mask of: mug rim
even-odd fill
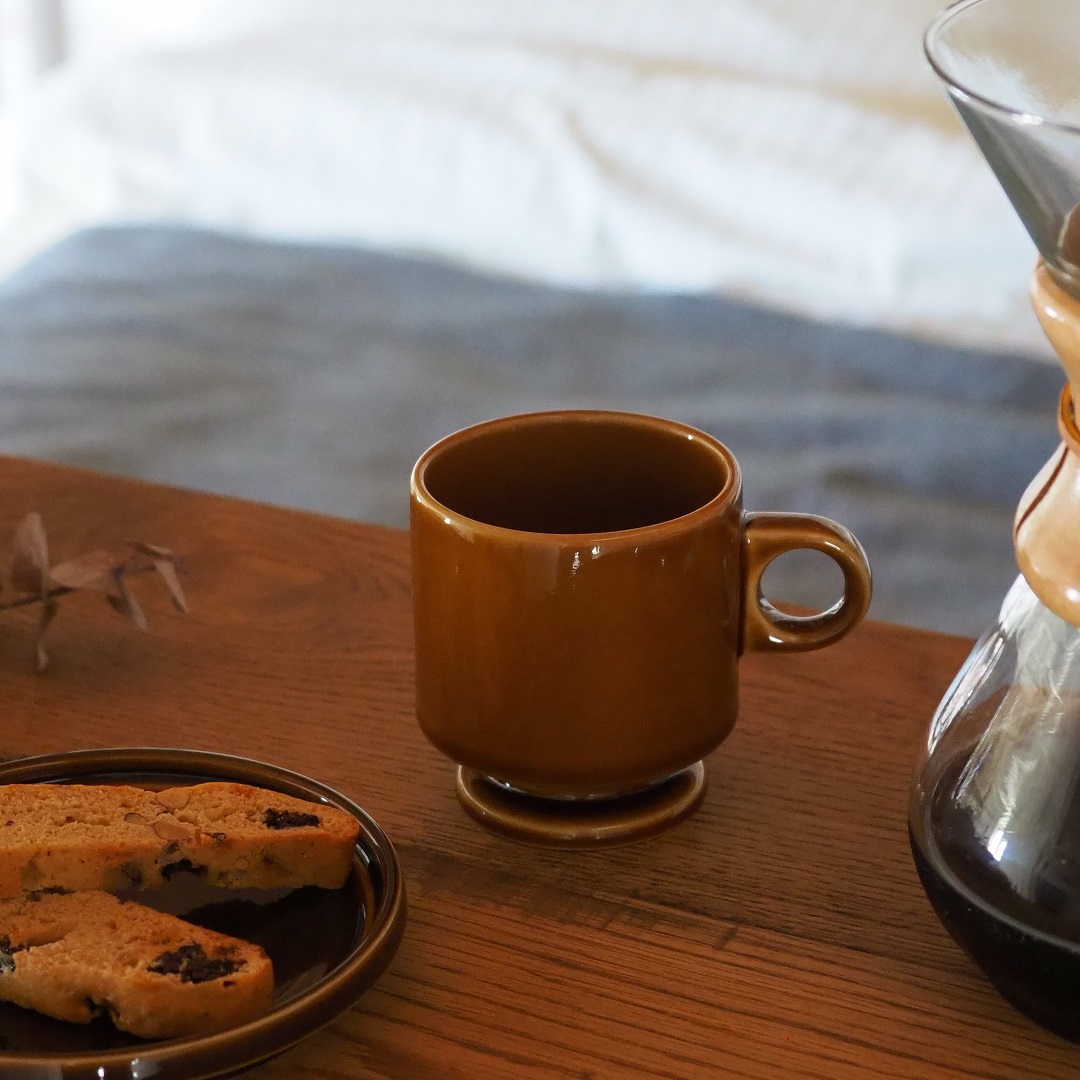
[[[435,442],[417,459],[410,477],[411,501],[425,509],[436,513],[449,525],[456,523],[473,531],[501,537],[525,538],[538,542],[573,542],[596,537],[640,539],[673,529],[693,528],[700,522],[730,509],[738,499],[742,488],[741,468],[732,451],[715,437],[688,424],[656,416],[617,410],[589,409],[543,410],[497,417],[462,428]],[[703,445],[725,464],[727,474],[719,491],[704,504],[685,514],[629,529],[597,530],[571,533],[534,531],[493,524],[466,515],[444,504],[432,495],[425,482],[425,474],[429,465],[446,451],[495,431],[527,424],[536,426],[561,422],[568,420],[606,421],[684,436]]]

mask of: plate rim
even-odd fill
[[[128,1076],[153,1076],[159,1080],[204,1080],[253,1066],[289,1049],[349,1009],[388,966],[396,952],[405,928],[407,906],[403,875],[393,844],[367,811],[331,787],[304,774],[263,761],[219,752],[169,747],[142,746],[75,750],[0,761],[0,784],[46,782],[54,778],[107,773],[169,773],[245,782],[326,803],[344,810],[360,822],[356,862],[376,861],[384,883],[369,934],[357,943],[341,963],[307,990],[249,1021],[217,1032],[100,1051],[14,1052],[0,1050],[0,1072],[13,1080],[40,1078],[42,1069],[60,1070],[54,1074],[63,1080],[96,1080],[104,1070],[123,1069]],[[155,1070],[140,1073],[137,1062]]]

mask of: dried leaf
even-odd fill
[[[15,533],[13,548],[13,561],[11,569],[11,582],[16,589],[25,592],[45,595],[48,585],[48,548],[46,535],[40,515],[32,511],[19,524]]]
[[[47,599],[42,606],[36,634],[35,646],[37,661],[37,670],[42,672],[48,663],[48,656],[44,646],[45,633],[58,611],[59,605],[57,599]]]
[[[153,558],[153,564],[155,569],[165,582],[172,600],[177,609],[185,614],[188,610],[186,600],[179,579],[174,562],[170,559],[160,558]]]
[[[145,631],[147,627],[147,622],[144,612],[128,586],[121,572],[115,572],[113,576],[116,587],[116,593],[109,592],[107,599],[111,606],[121,614],[130,619],[140,629]]]
[[[129,540],[126,541],[128,545],[141,553],[153,557],[165,559],[175,562],[177,557],[168,549],[162,547],[149,544],[139,541]]]
[[[12,597],[0,597],[0,611],[37,604],[41,607],[35,641],[38,669],[43,669],[49,661],[44,641],[48,629],[58,610],[58,598],[73,590],[88,589],[103,592],[112,607],[142,630],[147,630],[147,619],[140,604],[126,582],[129,576],[155,571],[165,583],[173,603],[182,612],[187,612],[187,603],[180,582],[183,565],[181,559],[165,548],[136,541],[127,542],[136,553],[120,559],[103,550],[95,550],[65,561],[50,570],[46,533],[39,514],[31,512],[19,523],[14,536],[10,582],[16,594]]]
[[[49,575],[56,585],[71,589],[94,589],[99,591],[116,592],[114,573],[116,569],[116,560],[112,554],[107,551],[99,549],[66,561],[50,569]]]

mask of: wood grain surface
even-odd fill
[[[11,459],[0,459],[0,538],[30,509],[42,512],[55,561],[132,537],[170,547],[186,556],[189,616],[176,614],[155,581],[135,582],[151,622],[145,635],[119,618],[96,595],[66,597],[50,634],[51,665],[42,676],[33,671],[33,615],[9,612],[0,617],[0,756],[119,745],[175,745],[252,756],[304,772],[336,787],[369,810],[394,841],[404,868],[411,911],[403,945],[389,971],[352,1011],[287,1054],[249,1074],[257,1079],[390,1077],[405,1080],[477,1077],[1001,1078],[1080,1077],[1080,1050],[1038,1029],[1002,1001],[941,929],[918,884],[906,842],[906,794],[929,716],[970,647],[964,640],[868,622],[844,643],[819,653],[744,659],[741,716],[733,736],[708,760],[709,788],[699,813],[661,838],[601,853],[560,853],[523,847],[490,835],[462,814],[453,796],[453,767],[425,742],[414,722],[408,544],[401,532]]]

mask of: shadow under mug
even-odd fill
[[[456,792],[466,809],[490,828],[523,841],[582,846],[624,842],[655,833],[690,813],[705,791],[702,759],[725,739],[737,719],[738,657],[747,650],[813,650],[837,641],[857,624],[870,605],[871,577],[865,553],[850,531],[822,517],[785,513],[743,513],[739,464],[725,445],[699,430],[659,418],[605,411],[559,411],[502,418],[459,431],[427,449],[414,467],[410,488],[418,723],[429,740],[459,766]],[[774,557],[802,547],[830,555],[844,574],[844,597],[819,615],[796,616],[780,612],[762,596],[761,576]]]

